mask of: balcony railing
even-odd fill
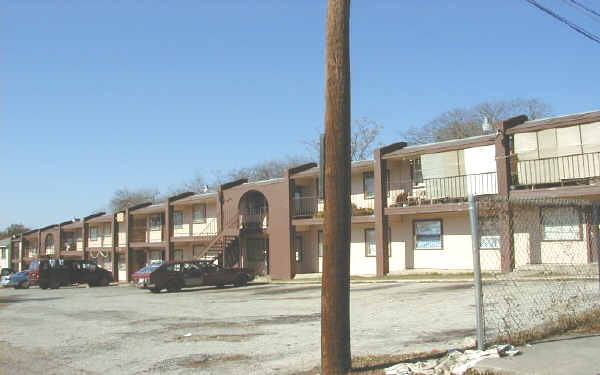
[[[307,197],[297,197],[293,198],[293,218],[300,218],[323,217],[324,211],[324,201],[318,197],[312,196]],[[362,194],[355,194],[351,196],[351,207],[353,216],[365,216],[374,214],[374,198],[367,198]]]
[[[556,184],[585,184],[589,183],[591,178],[600,177],[600,152],[589,153],[529,160],[520,160],[516,162],[516,174],[513,175],[513,185],[527,185],[532,186],[537,185]]]
[[[496,171],[486,173],[454,176],[438,178],[428,178],[415,185],[412,181],[390,181],[388,189],[388,207],[399,207],[430,204],[451,203],[462,202],[466,201],[469,195],[498,194]]]
[[[130,242],[147,242],[149,243],[166,241],[166,229],[165,225],[161,225],[159,229],[150,229],[147,227],[133,227],[131,230],[131,237]]]
[[[240,218],[240,224],[241,228],[250,229],[266,229],[268,226],[268,207],[258,207],[256,208],[248,208],[244,209],[239,212]]]
[[[196,237],[208,238],[216,235],[219,231],[218,220],[216,217],[210,217],[202,221],[197,221],[189,223],[185,223],[178,225],[173,224],[173,235],[175,238]]]

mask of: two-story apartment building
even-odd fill
[[[529,121],[523,115],[496,124],[496,133],[463,139],[409,146],[402,142],[390,144],[375,151],[374,160],[352,162],[350,207],[352,211],[350,261],[352,274],[385,274],[409,269],[468,270],[472,268],[472,252],[467,199],[469,195],[522,199],[547,197],[598,200],[600,195],[600,111]],[[227,266],[243,266],[274,278],[289,279],[300,273],[322,272],[324,200],[319,187],[320,169],[314,162],[289,169],[284,177],[265,181],[249,182],[243,179],[221,185],[215,192],[179,194],[157,203],[144,203],[114,214],[101,213],[27,232],[12,239],[13,263],[24,267],[38,256],[67,257],[93,260],[111,270],[117,280],[128,280],[132,272],[154,261],[198,259],[212,259]],[[592,239],[597,236],[598,226],[590,223],[590,212],[581,213],[574,207],[570,216],[558,224],[552,221],[552,209],[543,207],[521,212],[516,216],[480,217],[481,226],[487,229],[479,250],[497,261],[485,265],[491,270],[510,270],[523,264],[560,263],[553,250],[562,243],[578,249],[577,259],[582,263],[597,262]],[[531,223],[539,220],[542,236],[520,231],[519,219]],[[561,235],[559,226],[566,226],[575,234]],[[487,225],[493,220],[501,225]]]

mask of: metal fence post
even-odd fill
[[[470,223],[472,239],[473,263],[475,297],[476,313],[477,339],[477,347],[480,351],[485,349],[484,334],[483,299],[482,289],[481,270],[479,247],[479,234],[478,211],[478,205],[476,200],[473,195],[469,195],[468,199],[469,203],[469,207]]]

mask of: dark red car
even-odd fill
[[[132,274],[131,278],[133,285],[139,288],[147,288],[147,284],[149,280],[149,276],[151,272],[155,270],[161,266],[162,262],[154,263],[139,270]]]
[[[175,292],[187,287],[210,286],[215,286],[220,287],[230,284],[237,286],[242,286],[254,279],[254,275],[252,271],[247,269],[225,269],[217,265],[204,261],[176,261],[162,264],[160,267],[151,272],[147,283],[147,287],[152,293],[157,293],[164,289],[170,292]]]

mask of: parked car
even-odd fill
[[[49,288],[56,289],[62,286],[71,285],[77,283],[86,283],[90,286],[106,286],[113,281],[112,273],[96,264],[77,260],[56,260],[44,260],[40,261],[39,270],[39,284],[40,288],[45,289]]]
[[[0,287],[4,287],[8,286],[9,278],[10,275],[14,273],[12,269],[10,268],[2,268],[0,271]]]
[[[236,286],[242,286],[254,279],[254,273],[250,270],[241,268],[235,269],[225,269],[219,266],[206,261],[176,261],[161,264],[161,266],[150,273],[147,287],[152,293],[157,293],[164,289],[170,292],[175,292],[186,287],[209,286],[207,285],[221,287],[228,284],[232,284]]]
[[[162,265],[162,262],[156,262],[133,273],[131,277],[133,285],[139,288],[147,288],[147,285],[150,273],[158,268]]]
[[[29,270],[18,272],[7,276],[8,281],[6,287],[12,287],[15,289],[28,289],[31,284],[29,278]]]
[[[40,262],[36,260],[35,260],[30,263],[27,271],[28,271],[29,284],[32,285],[38,285],[39,275],[39,266]]]

